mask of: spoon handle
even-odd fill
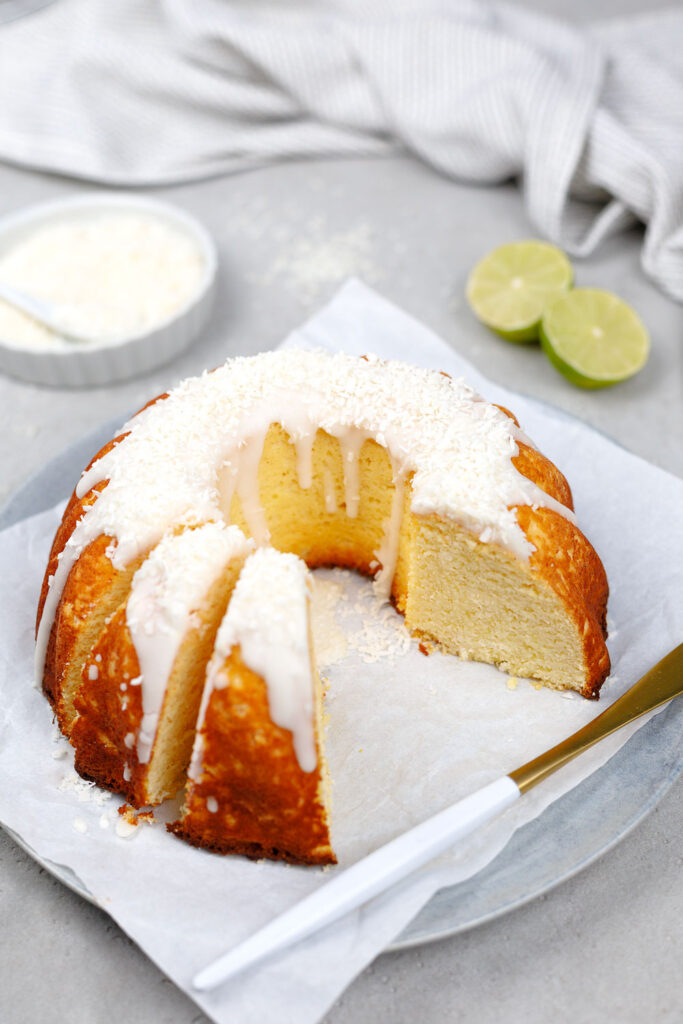
[[[51,308],[47,303],[35,296],[19,290],[4,282],[0,281],[0,298],[47,326],[51,326]]]
[[[515,781],[522,794],[528,790],[582,752],[609,735],[643,715],[683,693],[683,644],[679,644],[609,707],[584,727],[528,763],[508,774]]]

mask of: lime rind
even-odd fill
[[[485,257],[473,268],[467,283],[466,295],[473,312],[482,323],[507,340],[517,342],[537,341],[541,319],[548,302],[571,287],[573,276],[572,267],[564,253],[551,244],[535,240],[525,240],[500,246]]]
[[[550,306],[543,318],[540,329],[541,346],[552,364],[574,385],[587,389],[604,388],[626,380],[642,369],[647,360],[650,348],[650,340],[646,329],[634,310],[614,294],[598,289],[583,288],[557,298]]]

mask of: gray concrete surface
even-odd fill
[[[577,282],[616,290],[638,310],[652,332],[653,354],[645,370],[632,381],[604,393],[577,392],[552,369],[538,350],[508,345],[483,330],[472,318],[462,297],[467,270],[479,256],[502,241],[533,235],[514,185],[483,190],[446,181],[408,158],[384,160],[292,164],[236,177],[154,191],[198,215],[218,239],[221,258],[218,302],[210,329],[185,356],[141,379],[91,391],[50,391],[0,376],[0,503],[62,447],[102,420],[129,411],[183,376],[237,355],[272,346],[327,298],[348,274],[356,273],[434,328],[489,377],[566,409],[665,469],[683,476],[683,310],[656,291],[639,270],[637,230],[606,245],[595,257],[577,264]],[[380,958],[358,978],[330,1012],[327,1024],[369,1024],[376,1021],[574,1023],[670,1024],[683,1018],[681,842],[683,820],[680,783],[644,822],[613,851],[547,896],[491,924],[433,945]],[[203,1015],[137,949],[105,915],[64,889],[0,832],[0,1021],[83,1024],[204,1021]],[[0,165],[0,215],[32,202],[75,192],[79,184]]]

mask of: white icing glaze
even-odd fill
[[[411,509],[417,513],[435,513],[464,525],[484,542],[502,545],[524,560],[533,550],[516,520],[514,505],[546,506],[574,521],[573,514],[518,472],[511,461],[523,436],[508,416],[479,397],[463,381],[402,363],[291,349],[231,360],[213,373],[184,381],[164,400],[149,407],[125,425],[129,432],[82,477],[76,492],[82,497],[103,479],[109,482],[77,525],[63,551],[49,589],[39,629],[36,651],[37,678],[42,679],[45,652],[56,608],[69,571],[86,546],[101,534],[115,538],[107,553],[118,570],[149,549],[173,526],[228,519],[231,493],[238,492],[251,533],[260,545],[269,541],[258,489],[258,463],[269,424],[279,422],[298,445],[297,465],[301,483],[308,481],[309,442],[319,427],[340,440],[343,458],[346,513],[352,517],[359,511],[358,458],[364,439],[371,438],[386,447],[395,464],[404,474],[413,473]],[[382,547],[388,567],[388,536]]]
[[[360,498],[359,456],[363,444],[369,435],[357,428],[348,426],[338,434],[341,450],[344,481],[345,501],[345,512],[351,518],[355,518],[358,513]]]
[[[301,488],[305,490],[311,487],[313,475],[313,466],[312,453],[316,435],[316,430],[313,426],[307,433],[294,439],[297,457],[297,473],[298,483]]]
[[[309,573],[304,563],[294,555],[281,553],[271,548],[261,548],[248,558],[237,582],[227,611],[218,632],[214,654],[210,663],[198,721],[194,748],[188,776],[197,781],[201,775],[203,748],[201,733],[211,694],[229,683],[223,669],[226,658],[239,645],[243,662],[266,681],[270,714],[273,722],[292,733],[295,752],[302,770],[309,772],[315,769],[317,761],[313,720],[313,682],[308,627]]]
[[[140,764],[149,762],[169,677],[182,640],[193,624],[193,615],[205,599],[211,586],[222,574],[230,560],[247,552],[253,545],[237,527],[227,527],[221,523],[208,523],[202,527],[164,536],[134,576],[126,610],[126,621],[136,652],[141,672],[143,716],[137,736],[137,753]]]
[[[400,531],[404,501],[406,476],[407,472],[405,468],[398,467],[394,459],[393,470],[393,478],[394,490],[390,515],[387,521],[382,542],[375,554],[381,566],[373,585],[374,592],[379,599],[385,601],[389,599],[397,561],[399,548]]]
[[[247,440],[243,446],[238,447],[234,457],[237,463],[236,480],[236,492],[240,499],[243,512],[251,533],[258,544],[265,545],[269,542],[269,533],[260,499],[258,480],[258,469],[262,454],[267,428]],[[230,511],[229,507],[223,510],[227,519]]]

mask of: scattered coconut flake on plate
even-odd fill
[[[341,661],[352,651],[366,664],[384,661],[390,664],[409,650],[414,641],[407,629],[402,618],[391,605],[378,599],[374,592],[372,580],[364,579],[349,571],[335,569],[315,571],[312,604],[312,629],[318,667],[328,667]]]

